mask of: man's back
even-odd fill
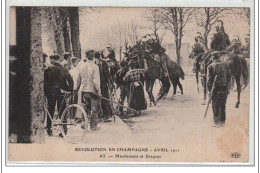
[[[231,76],[229,68],[225,63],[220,60],[217,60],[208,66],[208,88],[211,90],[214,79],[214,78],[216,75],[218,76],[215,84],[216,87],[223,87],[221,86],[227,87],[231,79]]]
[[[67,91],[72,91],[73,86],[73,82],[72,78],[67,70],[59,64],[53,64],[55,65],[48,68],[44,71],[44,82],[45,94],[48,95],[54,95],[59,94],[60,90],[61,89]]]
[[[100,93],[100,78],[99,67],[92,61],[87,61],[87,62],[80,64],[78,68],[79,72],[79,75],[81,80],[80,85],[80,91],[85,92]]]

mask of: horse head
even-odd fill
[[[201,54],[207,51],[208,51],[207,47],[204,45],[202,41],[197,40],[193,46],[192,45],[192,50],[189,56],[190,59],[194,59],[198,54]]]

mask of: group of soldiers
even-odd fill
[[[229,88],[231,81],[231,73],[229,68],[226,63],[220,60],[222,54],[230,53],[235,54],[237,58],[242,58],[246,57],[249,58],[249,52],[250,47],[249,38],[246,38],[246,46],[242,46],[241,42],[240,42],[239,38],[234,38],[230,43],[229,37],[224,29],[223,21],[218,20],[216,26],[216,32],[213,37],[210,46],[211,47],[210,52],[211,58],[213,62],[208,66],[207,71],[207,87],[209,95],[212,100],[212,108],[214,116],[213,118],[215,127],[221,127],[225,125],[226,113],[226,102],[229,92]],[[203,53],[196,57],[194,66],[196,67],[198,62],[201,61],[198,59],[202,58]],[[195,37],[195,41],[203,41],[202,36]]]

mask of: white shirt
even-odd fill
[[[79,72],[77,68],[75,67],[70,70],[69,71],[70,74],[73,80],[73,85],[74,83],[73,90],[78,90],[80,85],[80,81]]]
[[[101,94],[100,83],[100,78],[99,67],[92,61],[89,60],[84,63],[79,64],[77,67],[79,73],[80,81],[80,86],[79,91],[84,92],[91,92],[97,94]]]

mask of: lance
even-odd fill
[[[214,78],[213,85],[212,87],[210,96],[208,101],[206,111],[205,109],[204,120],[206,117],[209,106],[210,103],[212,99],[212,95],[214,90],[217,77],[217,74]]]

